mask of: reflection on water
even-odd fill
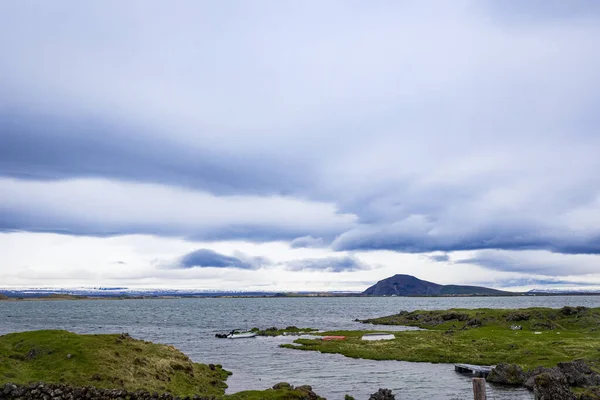
[[[372,327],[353,322],[354,318],[364,319],[396,313],[401,310],[463,308],[517,308],[539,306],[559,308],[565,305],[600,307],[600,297],[583,296],[526,297],[433,298],[405,298],[401,297],[369,298],[180,299],[148,300],[44,301],[0,302],[0,334],[35,329],[64,329],[81,333],[107,333],[128,332],[136,338],[175,345],[197,362],[219,363],[234,373],[228,380],[229,392],[251,389],[263,389],[283,380],[296,385],[309,384],[320,394],[330,399],[342,399],[347,392],[359,399],[364,399],[381,387],[391,388],[403,398],[418,399],[470,399],[472,395],[470,377],[455,373],[452,365],[352,359],[337,355],[278,348],[279,344],[292,342],[294,337],[263,338],[232,340],[216,339],[213,334],[226,329],[276,326],[283,327],[291,325],[324,329],[368,329]],[[493,386],[488,388],[488,399],[533,399],[532,394],[521,389],[509,389]]]

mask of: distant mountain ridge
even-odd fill
[[[464,295],[515,295],[517,293],[493,289],[484,287],[461,285],[442,285],[427,281],[422,280],[410,275],[398,274],[382,280],[365,290],[362,294],[376,296],[388,296],[392,295],[403,296],[441,296]]]

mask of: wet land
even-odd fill
[[[292,344],[281,345],[287,348],[342,354],[349,357],[382,360],[443,363],[460,363],[482,365],[494,365],[499,364],[519,377],[504,377],[496,379],[500,383],[524,385],[530,371],[563,374],[566,363],[581,360],[575,364],[569,364],[567,368],[580,368],[586,386],[592,386],[584,391],[575,389],[588,395],[595,391],[600,392],[600,377],[597,373],[600,369],[600,308],[564,307],[560,309],[540,308],[516,309],[459,309],[424,311],[420,310],[359,321],[365,323],[386,326],[396,325],[417,327],[423,330],[391,332],[396,338],[392,340],[372,341],[361,340],[366,331],[332,331],[321,335],[344,336],[344,340],[298,339]],[[577,381],[570,385],[577,387]]]

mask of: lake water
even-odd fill
[[[352,359],[338,355],[278,348],[279,344],[293,341],[292,337],[262,338],[243,340],[215,339],[214,334],[228,329],[272,326],[283,327],[291,325],[329,330],[334,329],[368,329],[373,327],[353,322],[355,318],[363,319],[396,313],[401,310],[463,308],[518,308],[539,306],[558,308],[566,305],[577,306],[600,307],[600,296],[569,296],[527,297],[428,298],[383,297],[377,298],[216,298],[139,300],[41,301],[0,302],[0,334],[36,329],[64,329],[80,333],[114,333],[127,332],[136,338],[174,345],[197,362],[221,364],[234,373],[228,380],[229,392],[251,389],[264,389],[284,380],[296,385],[310,384],[317,393],[330,399],[342,399],[347,392],[359,399],[365,399],[379,388],[390,388],[402,398],[417,399],[472,399],[471,378],[455,373],[452,365]],[[488,398],[494,400],[507,399],[533,399],[531,393],[522,389],[510,390],[502,387],[488,386]]]

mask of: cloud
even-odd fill
[[[427,257],[432,261],[437,262],[446,262],[450,261],[450,256],[446,253],[442,253],[444,254],[434,254]]]
[[[221,268],[255,269],[257,269],[266,264],[270,264],[270,261],[265,258],[259,257],[249,257],[240,252],[235,256],[228,256],[209,249],[199,249],[183,256],[177,265],[181,268],[210,267]]]
[[[290,248],[319,248],[325,246],[325,242],[322,237],[316,238],[309,236],[305,236],[296,238],[290,242]]]
[[[241,238],[252,241],[288,239],[316,232],[326,236],[331,236],[352,226],[356,217],[346,214],[339,214],[333,204],[306,201],[280,196],[259,197],[255,196],[217,196],[207,193],[153,184],[127,183],[103,180],[72,180],[55,182],[41,181],[29,181],[0,178],[0,192],[9,195],[0,197],[0,230],[23,230],[41,232],[55,232],[67,234],[108,236],[122,234],[143,233],[203,239]]]
[[[60,4],[40,3],[33,8],[22,2],[1,2],[0,15],[0,231],[59,232],[65,235],[109,236],[144,234],[201,241],[288,242],[295,253],[318,249],[334,258],[327,250],[414,253],[499,250],[566,254],[600,254],[600,142],[598,105],[600,101],[600,7],[592,2],[436,2],[435,7],[417,2],[390,2],[382,6],[358,2],[237,3],[233,6],[182,0],[180,8],[148,0],[141,19],[139,3],[108,0],[95,8],[68,0]],[[527,271],[544,269],[528,259],[518,263],[480,260],[483,266]],[[71,17],[58,30],[53,28],[66,11]]]
[[[340,251],[355,250],[392,250],[401,252],[416,253],[439,251],[448,252],[470,250],[492,249],[515,250],[526,250],[537,249],[566,254],[600,254],[600,233],[596,227],[586,230],[571,231],[565,226],[557,225],[555,221],[542,222],[525,220],[512,222],[488,217],[484,226],[470,225],[475,221],[447,222],[442,220],[434,221],[422,216],[411,216],[403,221],[382,225],[363,225],[345,232],[336,238],[332,244],[333,248]]]
[[[342,257],[331,257],[308,259],[295,260],[287,263],[288,269],[292,271],[318,271],[341,272],[349,272],[369,269],[368,265],[367,265],[356,258],[352,256],[344,256]]]
[[[471,264],[480,266],[492,270],[524,273],[547,276],[578,276],[600,273],[600,255],[578,254],[558,254],[540,250],[523,251],[483,250],[475,252],[473,256],[455,261],[456,264]]]

